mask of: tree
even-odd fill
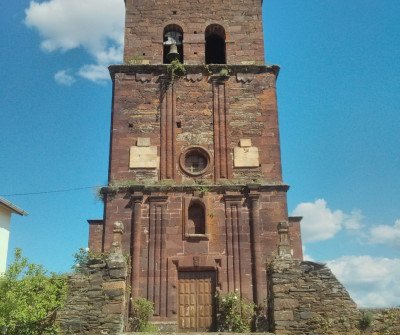
[[[14,255],[14,262],[9,267],[4,275],[0,277],[0,333],[10,335],[25,335],[56,334],[56,328],[54,324],[55,313],[63,304],[66,294],[66,276],[47,272],[42,265],[38,265],[28,262],[27,258],[23,257],[21,249],[16,249]]]

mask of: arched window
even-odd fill
[[[203,205],[201,203],[197,202],[193,202],[189,207],[188,212],[188,234],[205,234],[205,209]]]
[[[163,64],[169,64],[174,59],[179,59],[182,64],[184,60],[183,55],[183,32],[182,28],[178,25],[174,24],[170,24],[164,28],[163,37]]]
[[[212,24],[206,28],[205,35],[206,44],[205,53],[205,60],[206,64],[226,64],[226,44],[225,42],[226,38],[225,29],[220,25],[216,24]]]

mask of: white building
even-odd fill
[[[10,232],[10,226],[11,214],[17,214],[22,216],[26,216],[29,214],[23,210],[0,196],[0,274],[6,272],[6,267],[8,247],[9,236]]]

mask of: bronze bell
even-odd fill
[[[169,52],[167,55],[167,57],[168,61],[172,61],[179,58],[179,54],[177,49],[177,45],[175,44],[171,44]]]

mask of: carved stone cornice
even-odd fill
[[[227,202],[235,201],[239,201],[243,199],[244,197],[244,195],[242,194],[225,194],[224,196],[224,200]]]
[[[166,202],[168,200],[168,196],[156,195],[152,195],[154,196],[149,196],[148,199],[149,202]]]
[[[218,73],[222,70],[228,68],[232,76],[236,76],[236,73],[245,74],[251,73],[253,74],[272,73],[277,77],[279,73],[280,67],[277,65],[268,66],[260,64],[252,64],[244,65],[240,64],[218,65],[208,65],[207,70],[204,65],[196,65],[184,64],[185,68],[187,74],[201,73],[205,75],[209,75],[209,70],[213,73]],[[153,76],[162,75],[167,76],[168,72],[167,70],[168,66],[167,64],[135,64],[131,65],[125,64],[120,65],[112,65],[108,67],[112,80],[114,80],[116,74],[120,73],[125,74],[134,74],[138,73],[141,75],[145,73],[150,74],[150,72]]]

